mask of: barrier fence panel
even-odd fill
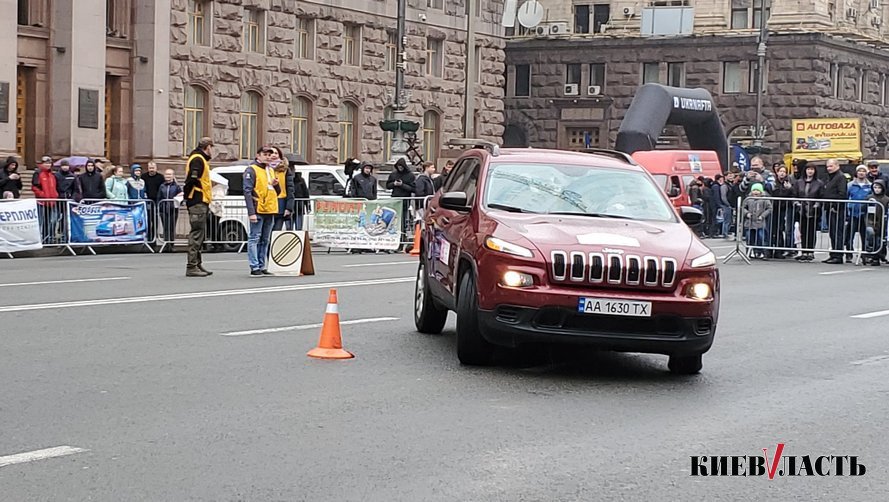
[[[827,253],[831,263],[854,262],[871,262],[885,258],[886,252],[887,229],[886,210],[880,202],[871,199],[861,200],[761,197],[749,196],[738,203],[733,219],[736,230],[736,252],[726,257],[725,263],[738,254],[749,263],[748,258],[763,259],[785,259],[792,258],[799,261],[813,261],[815,253]]]
[[[227,197],[220,200],[211,202],[206,218],[204,244],[212,251],[242,252],[246,247],[249,234],[249,219],[246,203],[242,197]],[[175,199],[165,199],[158,202],[156,225],[158,232],[157,241],[161,252],[170,250],[177,245],[187,245],[191,228],[188,207],[182,201]]]

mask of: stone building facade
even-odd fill
[[[59,0],[0,0],[0,11],[19,14],[0,19],[0,43],[13,49],[0,57],[0,103],[0,143],[0,155],[17,154],[31,167],[41,155],[105,157],[118,164],[153,159],[175,167],[202,134],[215,139],[217,161],[244,159],[255,145],[270,143],[289,151],[296,149],[311,163],[334,163],[349,155],[376,162],[387,160],[388,140],[377,124],[388,113],[394,90],[396,2],[384,0],[307,1],[303,0],[78,0],[76,10],[71,2]],[[409,94],[408,118],[421,123],[419,151],[426,157],[439,158],[457,154],[442,146],[449,138],[469,136],[498,139],[503,132],[504,44],[500,23],[501,0],[407,0],[406,86]],[[474,47],[467,46],[471,16]]]
[[[643,36],[642,17],[638,3],[613,1],[608,23],[603,28],[590,19],[588,33],[541,37],[511,29],[507,44],[506,144],[523,144],[541,147],[577,148],[586,146],[585,138],[591,137],[591,146],[613,147],[621,120],[639,86],[647,82],[707,88],[713,95],[730,141],[749,145],[755,137],[758,28],[759,1],[695,1],[693,7],[661,7],[684,2],[644,2],[649,9],[690,9],[695,28],[684,34]],[[861,6],[852,12],[838,11],[833,1],[773,1],[767,24],[769,32],[762,109],[763,141],[777,154],[790,151],[791,119],[825,117],[862,117],[863,155],[885,158],[885,145],[889,132],[889,41],[883,34],[882,22],[887,7],[872,9],[869,2],[845,2]],[[541,0],[551,7],[549,21],[563,18],[575,29],[577,1]],[[668,127],[662,139],[665,147],[684,145],[681,129]],[[577,82],[577,93],[566,91],[566,84]],[[623,16],[624,8],[629,8],[633,16]]]

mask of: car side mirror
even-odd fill
[[[674,186],[673,185],[668,192],[668,196],[671,198],[675,198],[680,196],[681,192],[681,188]]]
[[[467,205],[467,195],[463,192],[450,192],[442,194],[439,200],[439,203],[442,208],[451,210],[464,212],[470,209]]]
[[[688,226],[692,227],[702,224],[704,219],[704,215],[702,211],[696,208],[688,206],[684,206],[680,208],[680,217]]]

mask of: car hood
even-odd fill
[[[497,214],[497,236],[509,240],[512,232],[534,244],[546,257],[553,250],[568,251],[572,250],[601,251],[605,249],[617,249],[629,254],[668,256],[681,260],[685,258],[695,237],[688,226],[681,222],[654,222],[588,217],[562,216],[522,214]]]

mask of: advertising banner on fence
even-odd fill
[[[22,251],[41,249],[42,245],[37,203],[33,198],[23,200],[0,200],[0,252],[7,253]]]
[[[146,204],[142,202],[132,204],[128,203],[106,202],[91,204],[82,204],[71,202],[69,206],[70,236],[69,242],[74,243],[100,244],[105,243],[132,243],[145,242],[147,235],[147,223]]]
[[[327,247],[365,249],[397,249],[400,243],[401,218],[403,201],[395,199],[381,201],[315,200],[314,212],[313,243]]]
[[[816,119],[801,119],[792,121],[792,145],[794,157],[811,159],[833,156],[844,158],[851,158],[860,157],[861,137],[861,123],[859,118],[818,118]]]

